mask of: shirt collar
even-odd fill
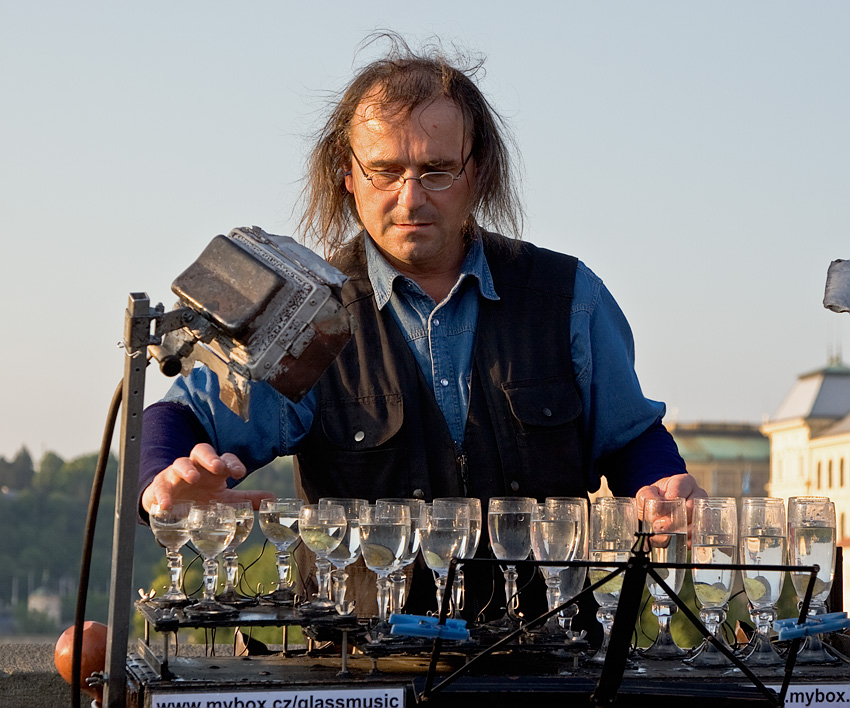
[[[394,283],[397,278],[409,279],[392,266],[382,255],[370,236],[364,232],[366,258],[369,278],[374,292],[377,305],[380,310],[384,307],[391,297]],[[479,292],[481,296],[490,300],[499,300],[485,255],[482,241],[480,237],[474,236],[467,251],[459,273],[458,283],[468,276],[474,277],[478,285]]]

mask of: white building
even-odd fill
[[[850,446],[850,368],[834,359],[825,368],[801,375],[774,415],[760,427],[762,432],[770,438],[770,478],[766,489],[770,496],[788,498],[794,496],[823,496],[831,498],[835,503],[838,546],[850,547]],[[844,570],[845,608],[850,607],[850,554],[848,550]]]

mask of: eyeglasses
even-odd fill
[[[427,172],[418,177],[410,177],[390,172],[374,172],[369,175],[352,149],[351,153],[361,170],[365,179],[371,182],[372,186],[381,191],[399,191],[408,180],[417,180],[423,188],[429,191],[443,191],[451,187],[453,183],[461,177],[471,156],[471,150],[465,159],[457,176],[450,172],[439,171]]]

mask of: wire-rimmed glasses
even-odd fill
[[[785,564],[786,524],[785,501],[780,498],[759,498],[749,497],[743,499],[740,520],[739,547],[741,563],[752,567],[743,570],[743,583],[750,607],[750,611],[756,630],[744,660],[750,664],[760,666],[772,666],[782,664],[782,659],[770,641],[772,624],[776,617],[775,606],[781,594],[785,573],[778,570],[760,570],[759,565],[781,565]]]
[[[692,523],[692,561],[697,564],[710,565],[730,565],[736,562],[738,539],[737,503],[734,497],[711,497],[694,499]],[[691,573],[696,597],[701,607],[699,615],[710,634],[730,650],[723,635],[722,627],[726,617],[734,579],[734,571],[727,568],[693,568]],[[724,666],[732,664],[731,660],[707,638],[688,661],[693,666]]]
[[[644,503],[643,522],[645,529],[653,534],[649,538],[650,558],[653,563],[678,563],[683,564],[687,562],[687,516],[684,498],[679,497],[671,499],[646,499]],[[647,576],[647,586],[653,598],[652,611],[658,621],[658,634],[653,644],[641,653],[644,657],[652,659],[666,659],[683,657],[686,653],[675,643],[670,628],[671,619],[677,608],[676,604],[661,586],[651,576]],[[682,568],[655,568],[656,572],[676,594],[680,593],[686,571]]]
[[[638,529],[637,508],[634,498],[620,497],[601,497],[594,501],[590,510],[590,561],[604,563],[624,563],[628,561],[635,541],[635,535]],[[594,664],[604,663],[608,648],[615,615],[623,584],[624,574],[620,573],[593,591],[593,595],[599,606],[596,616],[603,629],[603,644],[590,660]],[[617,568],[594,567],[589,570],[591,584],[600,581]]]
[[[347,526],[341,542],[331,553],[328,558],[335,569],[331,573],[331,588],[330,593],[337,612],[342,615],[348,615],[353,612],[355,603],[346,601],[348,575],[346,568],[355,562],[360,556],[360,540],[359,517],[361,506],[368,504],[368,500],[357,498],[333,498],[329,497],[319,499],[319,505],[330,504],[341,506],[344,510]]]
[[[581,539],[582,510],[585,505],[583,500],[549,498],[544,504],[538,504],[534,507],[531,525],[531,539],[533,555],[538,561],[573,561]],[[541,566],[540,570],[545,580],[548,609],[552,611],[559,603],[560,599],[561,572],[568,569],[555,566]],[[543,629],[549,634],[559,633],[561,629],[557,615],[552,615]]]
[[[299,540],[298,522],[300,509],[304,504],[303,500],[295,498],[262,499],[259,514],[260,527],[266,537],[276,547],[276,565],[278,577],[277,588],[261,599],[275,604],[293,605],[295,596],[293,589],[291,562],[291,554]]]
[[[215,601],[215,594],[218,572],[217,558],[225,549],[234,537],[236,530],[236,517],[233,507],[218,503],[194,505],[189,512],[189,529],[191,542],[203,558],[204,573],[203,578],[203,598],[185,609],[186,614],[228,614],[236,612],[231,608]]]
[[[819,570],[816,576],[807,615],[813,616],[826,613],[826,603],[833,581],[836,547],[836,524],[834,503],[826,497],[801,496],[788,498],[788,546],[789,566],[818,565]],[[817,635],[810,635],[800,649],[796,659],[798,663],[823,663],[836,660]],[[801,606],[811,577],[809,572],[791,571],[791,579],[798,599]]]
[[[428,191],[443,191],[450,188],[463,174],[467,163],[472,155],[472,150],[467,154],[457,175],[444,171],[428,171],[417,177],[406,177],[399,173],[381,171],[368,173],[352,149],[351,152],[365,179],[371,183],[373,187],[380,191],[399,191],[407,181],[419,181],[421,186]]]
[[[181,588],[182,564],[182,557],[180,550],[189,540],[190,536],[189,527],[189,514],[194,504],[190,501],[175,501],[170,508],[165,508],[157,503],[152,505],[149,514],[150,526],[157,542],[166,549],[166,554],[170,579],[170,586],[166,593],[159,597],[154,597],[152,601],[163,606],[184,604],[188,599],[186,595]]]
[[[225,503],[234,509],[236,520],[236,531],[233,538],[222,554],[222,563],[225,574],[225,589],[215,598],[219,601],[231,604],[252,602],[252,600],[241,595],[236,591],[238,568],[238,556],[236,550],[248,537],[253,527],[255,516],[252,501],[233,501]]]

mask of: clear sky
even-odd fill
[[[850,134],[850,3],[834,1],[590,2],[456,2],[399,3],[162,1],[73,3],[35,0],[0,3],[0,204],[3,347],[0,356],[0,456],[11,457],[24,444],[37,461],[47,449],[67,458],[98,449],[109,399],[122,374],[121,334],[128,292],[147,291],[153,301],[173,305],[170,283],[216,234],[254,223],[273,233],[291,234],[304,157],[328,99],[373,52],[357,52],[361,39],[377,28],[392,28],[414,43],[433,35],[487,56],[483,90],[512,125],[523,158],[527,240],[578,256],[603,278],[627,315],[635,333],[638,372],[647,395],[668,403],[668,420],[758,421],[775,410],[798,375],[826,364],[827,353],[847,349],[848,320],[821,307],[827,266],[835,258],[850,258]],[[158,399],[169,383],[151,367],[146,399]]]

